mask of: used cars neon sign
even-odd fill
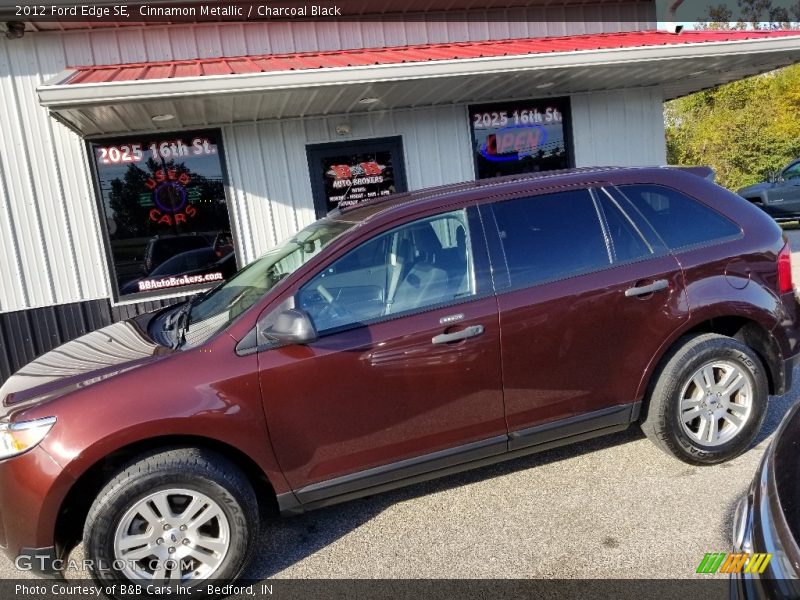
[[[146,181],[146,185],[152,192],[153,201],[156,207],[150,210],[149,215],[150,220],[159,224],[171,225],[175,224],[186,223],[188,218],[194,217],[198,211],[192,204],[188,203],[186,185],[192,180],[186,171],[178,174],[176,169],[159,169]]]

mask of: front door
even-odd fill
[[[488,276],[488,262],[476,209],[455,211],[410,222],[370,238],[327,265],[295,291],[295,305],[309,313],[320,335],[316,341],[304,346],[286,346],[264,351],[259,356],[259,370],[267,420],[277,460],[301,502],[310,502],[429,470],[455,458],[477,458],[506,451],[507,430],[504,417],[500,363],[500,336],[496,302]]]
[[[505,278],[497,277],[502,340],[502,352],[505,399],[512,449],[559,436],[552,431],[542,432],[542,425],[575,417],[570,426],[576,431],[575,419],[597,417],[600,426],[627,423],[643,372],[663,341],[687,316],[681,270],[674,257],[639,234],[641,230],[620,211],[617,202],[600,190],[578,189],[499,201],[483,208],[486,220],[494,224],[493,264],[504,266]]]
[[[788,166],[781,174],[780,178],[768,192],[768,201],[769,205],[772,210],[771,214],[775,217],[780,218],[787,218],[796,217],[800,212],[800,160]]]

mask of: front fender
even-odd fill
[[[77,479],[104,458],[129,446],[162,437],[189,437],[206,439],[235,449],[251,458],[258,466],[279,495],[290,490],[274,456],[262,406],[256,355],[239,357],[234,354],[228,335],[221,342],[186,351],[58,398],[29,411],[28,418],[53,414],[58,421],[41,445],[71,478]]]

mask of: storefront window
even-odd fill
[[[570,135],[571,126],[569,112],[569,101],[565,98],[498,103],[487,105],[471,106],[469,110],[475,155],[476,173],[478,179],[498,176],[570,168],[573,162]]]
[[[308,156],[316,214],[318,218],[323,217],[336,208],[344,208],[394,193],[406,191],[406,185],[403,159],[402,142],[401,137],[392,137],[357,141],[313,145],[308,147]]]
[[[135,294],[162,294],[215,285],[237,271],[225,192],[221,136],[219,131],[199,131],[131,137],[90,142],[102,212],[108,234],[110,261],[119,296],[126,297]]]

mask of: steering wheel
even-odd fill
[[[320,295],[329,305],[334,303],[335,299],[333,295],[327,290],[324,285],[320,283],[316,286],[316,290]]]
[[[321,322],[326,320],[331,322],[331,326],[341,325],[347,323],[354,322],[358,320],[353,313],[343,306],[323,284],[318,284],[315,289],[326,304],[319,312],[315,318]]]

